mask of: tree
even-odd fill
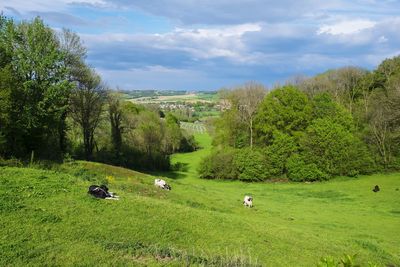
[[[82,42],[79,36],[75,33],[68,29],[62,29],[62,31],[57,35],[59,43],[60,49],[65,55],[65,64],[68,70],[69,81],[78,81],[79,77],[81,73],[86,67],[85,61],[87,51]]]
[[[295,136],[303,131],[307,127],[311,117],[311,106],[306,95],[293,86],[283,86],[285,87],[278,88],[269,93],[264,99],[260,105],[256,119],[256,127],[259,139],[265,144],[271,143],[272,137],[274,131],[279,131],[289,135],[290,136]]]
[[[316,164],[319,170],[332,176],[339,175],[353,175],[357,173],[366,173],[373,163],[366,147],[353,133],[341,125],[329,118],[315,119],[306,130],[306,132],[300,140],[300,150],[306,163],[311,164]]]
[[[253,147],[254,131],[254,122],[257,110],[266,93],[266,89],[263,85],[253,82],[249,82],[230,91],[226,90],[220,90],[220,96],[221,100],[226,110],[223,114],[221,120],[217,122],[217,127],[216,132],[217,136],[216,140],[227,139],[230,135],[233,139],[228,140],[228,144],[233,147],[240,147],[249,145],[251,149]],[[246,140],[246,144],[243,144],[243,140]]]
[[[214,121],[215,131],[213,141],[214,146],[228,147],[239,148],[244,147],[248,145],[249,135],[247,126],[243,122],[238,114],[240,112],[235,108],[229,108],[222,113],[220,117]]]
[[[65,54],[60,51],[59,44],[54,31],[45,25],[40,19],[36,18],[31,22],[22,22],[18,24],[6,23],[6,30],[2,32],[2,46],[7,53],[2,55],[2,62],[8,62],[3,70],[8,69],[13,78],[6,83],[9,91],[9,105],[8,118],[10,123],[6,125],[5,134],[11,155],[23,157],[32,151],[37,151],[36,155],[49,158],[59,157],[64,149],[60,142],[59,125],[64,123],[65,119],[63,115],[67,107],[71,84],[66,78]]]
[[[123,125],[122,127],[123,119],[123,110],[120,101],[119,97],[113,93],[109,91],[107,95],[108,108],[108,112],[111,128],[111,138],[117,159],[120,156],[122,144],[122,139]]]
[[[367,141],[375,147],[380,157],[380,161],[385,168],[389,167],[398,151],[398,146],[400,138],[399,113],[395,111],[397,105],[393,108],[393,104],[399,101],[399,96],[396,97],[396,91],[389,91],[388,97],[383,91],[375,91],[370,102],[370,107],[367,116],[367,121],[368,125],[365,134]]]
[[[164,143],[167,154],[171,154],[179,150],[182,138],[183,139],[184,138],[181,131],[179,121],[173,114],[169,113],[168,112],[165,118],[166,128]]]
[[[356,100],[360,97],[362,93],[358,84],[368,72],[360,68],[354,67],[344,67],[337,69],[328,71],[324,73],[318,75],[312,78],[299,81],[298,85],[300,89],[306,93],[311,97],[321,93],[329,93],[334,99],[338,103],[343,105],[347,107],[352,114],[354,106]]]
[[[70,113],[72,118],[81,128],[83,136],[84,146],[84,151],[86,160],[90,160],[93,155],[93,150],[95,145],[94,134],[96,129],[99,124],[105,100],[105,91],[104,87],[101,83],[100,77],[90,68],[86,68],[82,74],[78,78],[75,88],[73,88],[70,100]]]
[[[251,149],[253,146],[253,141],[254,121],[259,105],[263,99],[266,93],[266,90],[264,86],[260,84],[254,82],[250,82],[241,87],[237,89],[233,92],[233,97],[236,97],[238,99],[234,102],[237,102],[240,117],[241,117],[243,122],[247,125],[249,130],[250,146]]]

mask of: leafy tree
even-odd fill
[[[311,102],[312,108],[312,119],[328,118],[332,120],[332,121],[341,125],[347,129],[351,131],[355,130],[354,128],[354,124],[352,116],[350,112],[346,110],[343,106],[334,101],[328,93],[322,93],[317,95],[313,98]]]
[[[240,112],[236,109],[232,108],[227,110],[221,114],[220,118],[216,119],[214,123],[215,129],[213,144],[214,146],[227,147],[239,148],[244,147],[248,144],[249,137],[247,127],[240,119],[238,113]]]
[[[307,128],[305,133],[300,142],[302,154],[306,163],[315,163],[318,169],[332,176],[339,175],[353,175],[359,172],[364,173],[366,172],[368,167],[374,165],[364,144],[348,130],[343,126],[328,118],[317,119]]]
[[[101,83],[100,77],[90,68],[86,68],[79,78],[79,80],[76,84],[76,86],[72,91],[70,102],[70,114],[75,123],[80,126],[83,136],[85,158],[88,160],[92,159],[95,142],[95,138],[94,133],[100,122],[105,100],[105,92],[104,87]]]
[[[5,135],[10,148],[10,154],[17,156],[25,156],[31,151],[37,151],[36,155],[47,157],[59,156],[64,149],[60,136],[60,132],[66,129],[59,129],[66,119],[63,115],[68,107],[68,99],[71,87],[71,83],[66,78],[65,54],[60,51],[58,41],[54,32],[38,18],[30,22],[22,22],[18,24],[8,23],[5,31],[2,30],[2,46],[6,53],[2,60],[10,60],[6,67],[12,75],[12,81],[6,81],[9,92],[9,103],[10,107],[7,116],[11,124],[6,125]]]
[[[279,131],[292,136],[296,136],[306,128],[311,118],[311,106],[306,95],[293,86],[283,86],[285,87],[278,88],[269,93],[262,102],[258,111],[256,121],[256,126],[259,138],[266,144],[271,143],[272,137],[274,131]]]
[[[183,137],[180,127],[179,121],[173,114],[169,113],[168,112],[165,118],[166,125],[165,134],[165,150],[167,154],[171,154],[179,150],[180,148],[181,141]]]

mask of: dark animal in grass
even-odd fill
[[[375,192],[375,193],[380,191],[380,189],[378,185],[375,185],[374,189],[371,191]]]
[[[120,198],[113,193],[108,191],[109,190],[107,186],[103,185],[97,186],[99,185],[91,185],[89,188],[88,193],[97,198],[106,199],[110,199],[117,200]]]

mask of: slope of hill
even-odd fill
[[[329,182],[308,184],[280,183],[250,183],[201,180],[197,178],[196,169],[201,158],[209,152],[210,138],[205,134],[198,134],[197,138],[204,149],[191,153],[173,155],[173,162],[180,162],[182,171],[161,174],[173,187],[169,193],[153,187],[153,176],[98,163],[76,162],[65,164],[51,170],[5,167],[0,168],[0,237],[0,265],[20,266],[25,265],[55,265],[84,266],[103,265],[122,266],[126,265],[175,266],[187,265],[246,266],[315,266],[320,257],[330,255],[337,258],[345,254],[358,254],[357,260],[365,265],[369,262],[395,266],[400,264],[400,258],[398,254],[400,215],[400,174],[366,176],[352,179],[340,178]],[[86,192],[89,184],[108,183],[110,190],[119,193],[120,201],[108,201],[91,198]],[[251,209],[243,208],[242,201],[245,194],[253,194],[255,207]],[[382,188],[377,194],[370,191],[376,183]]]

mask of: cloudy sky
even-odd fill
[[[383,59],[400,54],[400,0],[332,0],[328,1],[306,0],[301,1],[293,0],[121,0],[8,0],[0,2],[0,9],[5,15],[20,20],[41,16],[47,24],[56,29],[64,27],[71,29],[80,35],[88,49],[88,63],[95,67],[109,85],[126,89],[157,89],[210,90],[233,86],[250,80],[258,81],[270,86],[298,75],[311,75],[342,66],[358,66],[373,70]]]

